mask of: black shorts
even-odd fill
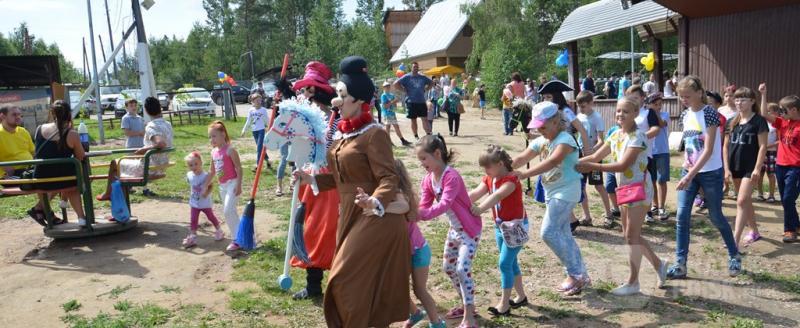
[[[584,173],[584,175],[588,181],[588,184],[593,186],[598,185],[602,185],[604,184],[603,177],[603,173],[599,171],[593,171],[585,175]]]
[[[754,170],[742,170],[736,171],[738,170],[734,170],[730,172],[733,179],[737,179],[750,178],[753,171]]]
[[[427,119],[427,107],[426,103],[409,103],[407,115],[407,118],[412,119],[420,118],[424,118]]]
[[[648,173],[650,176],[653,185],[654,187],[657,182],[657,168],[656,161],[652,157],[648,158],[647,169]]]

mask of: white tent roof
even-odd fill
[[[665,21],[669,18],[678,14],[653,1],[643,1],[631,6],[627,9],[623,9],[620,0],[600,0],[577,8],[566,17],[550,41],[549,45],[561,44],[640,25]]]
[[[476,4],[481,0],[445,0],[429,7],[420,20],[389,61],[392,63],[398,62],[408,58],[414,58],[442,51],[448,48],[459,34],[468,21],[468,17],[461,11],[462,4]]]
[[[595,58],[602,59],[606,59],[629,60],[631,57],[631,52],[627,51],[618,51],[614,52],[609,52],[598,56]],[[676,54],[663,54],[663,60],[678,60],[678,55]],[[633,55],[634,58],[639,58],[646,57],[648,53],[642,53],[634,52]]]

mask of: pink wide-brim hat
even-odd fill
[[[312,61],[307,64],[305,68],[305,73],[302,79],[295,82],[293,86],[294,91],[306,87],[313,86],[317,89],[329,94],[334,94],[334,89],[329,85],[328,80],[331,78],[332,74],[331,70],[323,63],[318,61]]]

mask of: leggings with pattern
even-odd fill
[[[443,264],[443,268],[461,297],[464,305],[474,305],[474,282],[471,271],[473,261],[477,248],[479,242],[480,236],[471,237],[462,230],[458,231],[450,229],[448,233],[444,248]]]

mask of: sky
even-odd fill
[[[21,22],[27,22],[30,33],[44,40],[49,44],[55,42],[67,59],[80,69],[82,65],[82,38],[87,37],[86,41],[87,51],[90,51],[87,0],[0,0],[0,33],[7,35],[17,28]],[[148,10],[142,9],[145,28],[148,37],[165,35],[183,38],[188,34],[194,23],[205,21],[206,13],[202,6],[202,0],[155,0],[155,5]],[[116,43],[120,42],[122,34],[131,24],[131,0],[107,0],[112,32]],[[106,55],[110,55],[112,47],[108,39],[108,23],[106,19],[104,0],[91,0],[94,31],[95,35],[101,35],[105,47]],[[343,8],[348,20],[355,17],[356,0],[344,0]],[[103,63],[99,40],[95,38],[98,70]],[[385,0],[385,7],[403,8],[401,0]],[[135,33],[126,44],[129,54],[135,45]]]

